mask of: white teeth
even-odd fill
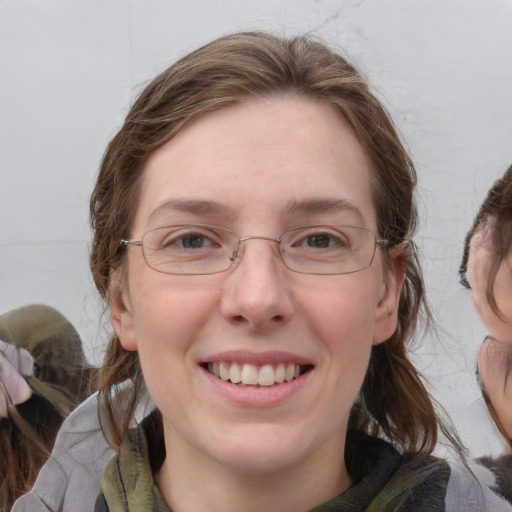
[[[281,363],[277,365],[275,373],[275,382],[280,383],[284,382],[285,378],[285,364]]]
[[[244,364],[242,369],[241,376],[241,383],[248,385],[256,385],[258,382],[258,372],[256,366],[251,364]]]
[[[239,367],[237,363],[232,363],[229,372],[229,377],[231,382],[236,384],[237,383],[241,382],[241,376]]]
[[[264,365],[260,370],[258,377],[258,384],[261,386],[272,386],[275,382],[275,377],[274,370],[272,365]]]
[[[295,365],[293,364],[288,364],[286,368],[285,376],[285,380],[288,382],[292,380],[293,380],[295,372]]]
[[[219,368],[220,378],[225,381],[229,380],[229,372],[226,363],[222,362],[219,364]]]
[[[229,363],[222,361],[220,362],[208,363],[207,368],[208,372],[225,381],[229,381],[234,384],[268,386],[292,381],[300,376],[300,366],[292,363],[286,364],[280,363],[275,366],[268,364],[259,367],[253,364]]]

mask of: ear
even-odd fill
[[[377,306],[373,342],[374,345],[380,344],[390,338],[395,331],[397,326],[398,310],[405,270],[405,263],[404,256],[405,248],[401,246],[393,247],[391,256],[392,260],[390,267],[387,271],[382,285],[382,289]]]
[[[129,293],[121,285],[121,271],[117,270],[111,274],[110,281],[110,307],[112,324],[123,348],[128,351],[137,351],[137,346],[134,323],[131,306],[129,300]]]

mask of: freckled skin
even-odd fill
[[[138,351],[149,392],[163,415],[167,457],[156,479],[168,503],[175,505],[191,498],[179,492],[193,481],[216,503],[235,502],[237,491],[256,492],[264,480],[270,493],[268,475],[284,503],[295,503],[299,509],[310,508],[347,488],[350,484],[343,457],[348,415],[363,382],[372,345],[385,341],[396,328],[396,307],[401,281],[396,268],[384,274],[381,249],[377,249],[372,265],[364,271],[345,275],[321,276],[298,274],[286,269],[277,255],[273,241],[254,239],[245,242],[242,258],[227,272],[204,276],[165,275],[148,268],[138,247],[129,249],[127,275],[122,299],[111,306],[116,331],[125,349]],[[156,222],[206,222],[227,227],[241,236],[252,235],[279,236],[283,230],[297,225],[333,221],[334,213],[287,216],[286,208],[290,201],[321,197],[345,199],[362,213],[342,212],[342,221],[377,231],[367,162],[361,147],[345,122],[325,105],[291,96],[243,103],[205,115],[189,125],[149,158],[132,234],[136,240]],[[315,365],[305,386],[277,406],[254,408],[239,406],[219,394],[198,363],[210,354],[239,349],[256,353],[279,350],[297,354]],[[214,218],[167,212],[164,218],[150,218],[157,207],[172,198],[211,200],[224,204],[231,214]],[[236,480],[238,489],[227,491]],[[244,510],[251,510],[245,499]]]

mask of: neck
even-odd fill
[[[167,456],[161,468],[155,475],[156,482],[165,500],[174,512],[194,512],[212,509],[212,502],[217,512],[233,512],[242,510],[246,512],[280,512],[284,510],[305,511],[329,500],[349,488],[352,483],[344,464],[344,445],[345,435],[337,439],[330,440],[308,457],[288,467],[281,468],[274,471],[240,471],[219,463],[205,456],[194,453],[190,446],[172,438],[164,426]]]

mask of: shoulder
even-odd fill
[[[477,467],[469,469],[460,464],[450,463],[434,456],[406,462],[390,445],[382,441],[369,438],[365,440],[366,448],[370,447],[374,457],[364,457],[371,462],[371,466],[355,487],[359,487],[377,473],[381,473],[382,480],[379,492],[375,495],[367,492],[364,494],[372,496],[372,504],[379,510],[405,510],[457,512],[512,512],[512,505],[502,499],[487,485],[488,481]],[[358,443],[357,448],[360,453],[362,443]]]
[[[73,411],[63,424],[57,436],[51,456],[41,470],[32,490],[17,501],[11,512],[17,512],[71,510],[78,512],[90,510],[99,489],[99,482],[104,469],[108,462],[113,457],[114,452],[108,444],[101,430],[98,415],[98,395],[94,394]]]
[[[489,488],[478,473],[478,468],[473,472],[459,464],[450,464],[450,476],[447,487],[445,500],[446,508],[446,512],[457,512],[461,511],[468,512],[512,512],[512,505],[501,498]]]
[[[386,485],[385,492],[393,494],[398,503],[406,503],[406,510],[442,510],[446,512],[512,512],[512,505],[499,496],[490,488],[481,472],[475,466],[469,469],[458,463],[449,463],[442,459],[430,456],[418,464],[413,462],[402,465],[396,472]]]
[[[354,465],[350,454],[352,450],[348,449],[347,468],[356,483],[338,498],[338,504],[350,504],[351,509],[364,510],[369,507],[373,510],[413,511],[428,510],[432,512],[444,510],[446,489],[450,474],[450,468],[445,461],[432,457],[410,459],[400,454],[392,445],[381,439],[365,436],[358,434],[359,439],[351,434],[351,439],[357,455],[357,461]],[[357,508],[353,507],[357,501]],[[338,508],[342,510],[347,506]]]

